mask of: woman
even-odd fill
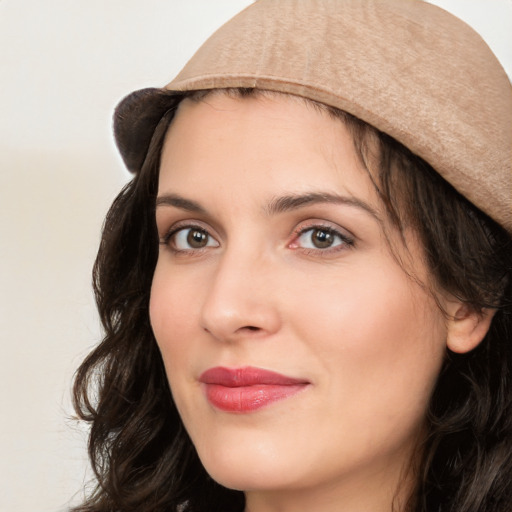
[[[74,384],[78,415],[91,423],[90,454],[99,485],[80,511],[299,511],[303,510],[505,512],[512,501],[511,284],[511,92],[508,78],[484,42],[465,24],[438,8],[419,1],[259,0],[215,33],[167,88],[134,92],[116,109],[115,132],[121,153],[134,178],[114,202],[107,219],[95,269],[95,289],[106,337],[80,367]]]

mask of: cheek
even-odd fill
[[[181,286],[179,277],[166,276],[157,264],[151,290],[149,311],[151,325],[158,345],[162,354],[165,366],[169,374],[169,365],[181,358],[189,343],[187,343],[190,337],[187,333],[190,329],[194,306],[194,301],[190,298],[192,286]]]
[[[198,339],[197,332],[197,316],[193,313],[197,307],[197,292],[194,294],[194,287],[180,281],[180,276],[173,276],[163,271],[157,266],[151,290],[149,314],[154,335],[161,354],[174,402],[181,416],[185,420],[194,414],[194,395],[197,385],[194,378],[197,361],[201,361],[201,346],[194,341]],[[195,325],[191,319],[196,319]]]
[[[311,340],[314,356],[340,389],[347,389],[361,398],[362,403],[368,402],[368,397],[376,397],[377,407],[379,402],[391,405],[407,399],[415,400],[419,407],[427,402],[441,366],[445,350],[446,331],[442,315],[431,296],[404,275],[401,269],[394,270],[393,265],[381,270],[377,265],[370,272],[367,265],[364,272],[347,274],[337,286],[324,282],[323,290],[316,298],[301,306],[297,303],[292,307],[297,313],[297,324],[301,330],[297,337]],[[298,320],[301,316],[309,320]]]

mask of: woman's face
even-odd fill
[[[420,436],[427,404],[444,355],[446,332],[444,319],[429,293],[418,283],[429,281],[417,242],[409,235],[407,252],[394,234],[366,172],[355,154],[351,137],[342,122],[295,98],[280,96],[238,99],[215,93],[201,102],[183,101],[169,131],[162,156],[156,216],[161,245],[151,292],[151,323],[162,354],[175,403],[202,462],[214,479],[226,486],[247,491],[248,502],[266,496],[303,495],[298,491],[328,489],[349,498],[355,489],[369,500],[393,492]]]

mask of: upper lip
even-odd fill
[[[257,385],[280,385],[284,386],[288,385],[307,384],[310,382],[304,379],[289,377],[273,371],[252,367],[229,368],[223,367],[214,367],[203,372],[199,378],[199,381],[205,384],[214,384],[229,387],[241,387]]]

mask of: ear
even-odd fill
[[[457,301],[452,303],[448,309],[449,318],[448,322],[447,339],[447,347],[452,351],[456,353],[465,353],[470,351],[477,347],[483,339],[487,333],[496,310],[489,308],[484,308],[480,311],[475,310],[466,304]]]

